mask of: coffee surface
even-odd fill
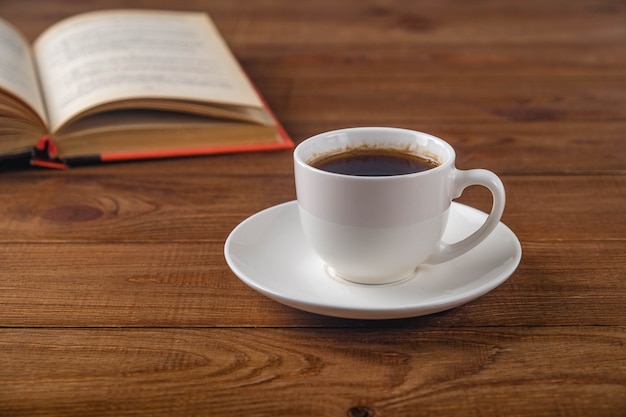
[[[427,158],[393,149],[386,149],[358,148],[338,153],[322,156],[308,162],[311,166],[329,172],[347,175],[362,176],[389,176],[409,174],[425,171],[439,165],[436,162]]]

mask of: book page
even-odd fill
[[[256,93],[208,16],[202,13],[126,10],[87,13],[65,20],[46,31],[35,43],[35,51],[52,131],[56,131],[68,120],[87,109],[110,102],[123,100],[159,98],[181,99],[260,107],[261,103]]]
[[[7,22],[0,18],[0,87],[18,97],[31,107],[45,124],[46,117],[42,98],[39,90],[39,86],[29,46],[27,40],[14,28]]]

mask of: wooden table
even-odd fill
[[[442,313],[402,320],[370,321],[339,319],[299,311],[266,298],[243,284],[228,268],[223,255],[224,240],[236,225],[257,211],[295,198],[291,152],[274,152],[117,164],[60,171],[4,166],[0,172],[0,416],[8,416],[392,416],[625,416],[626,404],[626,7],[620,1],[367,1],[350,0],[235,2],[228,0],[184,2],[154,0],[148,7],[209,11],[239,59],[297,143],[314,133],[347,126],[390,125],[430,132],[447,140],[458,150],[458,168],[490,168],[503,178],[509,196],[503,220],[520,239],[524,254],[519,268],[504,284],[473,302]],[[148,1],[28,1],[0,2],[0,16],[12,22],[32,39],[51,23],[79,12],[108,7],[145,7]],[[471,189],[460,201],[488,211],[490,201],[484,191]]]

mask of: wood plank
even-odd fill
[[[0,242],[52,241],[59,242],[137,242],[158,240],[176,242],[223,242],[233,228],[251,214],[279,203],[295,199],[295,189],[292,175],[240,176],[142,176],[133,178],[125,176],[74,175],[56,172],[44,177],[14,176],[11,181],[0,181]],[[622,209],[626,191],[626,177],[618,175],[592,176],[503,176],[508,198],[503,221],[513,229],[523,241],[536,240],[569,240],[573,241],[623,239],[626,234],[626,214]],[[490,197],[480,189],[469,189],[460,201],[486,211],[490,208]]]
[[[91,415],[137,416],[206,415],[304,416],[335,415],[415,416],[418,409],[420,415],[477,416],[505,414],[520,416],[586,415],[621,416],[626,405],[626,337],[623,329],[578,326],[542,329],[520,328],[498,330],[466,328],[453,331],[423,328],[329,330],[232,329],[157,329],[151,330],[97,329],[0,329],[0,414],[14,416],[73,415],[77,409]]]
[[[303,6],[282,1],[264,1],[263,6],[233,3],[226,0],[207,2],[173,4],[167,1],[156,1],[147,6],[143,2],[136,0],[121,4],[117,7],[160,7],[187,10],[206,10],[223,23],[220,28],[239,42],[270,42],[276,44],[338,43],[403,43],[418,40],[425,42],[468,42],[477,43],[508,42],[514,44],[556,42],[602,43],[625,33],[611,29],[621,27],[624,10],[617,5],[590,0],[573,2],[532,0],[523,4],[490,0],[471,5],[459,2],[430,0],[417,3],[404,1],[384,1],[374,5],[367,3],[324,0]],[[32,1],[32,13],[24,14],[21,5],[11,2],[3,3],[0,12],[13,18],[32,37],[55,21],[83,11],[116,7],[106,0],[97,0],[87,4],[74,4],[64,8],[44,0]],[[513,25],[511,16],[515,17]]]
[[[113,326],[199,326],[208,327],[237,326],[312,326],[378,326],[382,323],[334,319],[298,311],[265,298],[240,282],[225,264],[222,244],[218,242],[181,243],[164,241],[163,243],[117,244],[79,242],[71,244],[25,243],[0,246],[1,269],[0,274],[0,292],[4,308],[0,310],[0,326],[85,326],[90,327]],[[473,302],[449,311],[415,319],[383,322],[386,326],[424,325],[443,327],[463,325],[472,326],[497,326],[624,325],[626,318],[623,302],[626,297],[626,285],[623,278],[623,266],[626,262],[626,241],[563,242],[556,240],[522,242],[524,253],[520,267],[508,281],[490,293]]]
[[[626,45],[618,41],[623,36],[616,36],[615,41],[582,43],[578,41],[551,43],[510,43],[495,41],[482,43],[464,42],[425,42],[419,39],[412,39],[407,42],[370,43],[364,44],[351,43],[349,49],[342,43],[277,44],[273,42],[247,42],[234,38],[231,44],[242,64],[255,79],[280,79],[284,84],[286,75],[291,79],[316,79],[323,82],[327,77],[362,78],[378,76],[424,76],[459,77],[459,67],[463,72],[463,76],[508,76],[513,78],[551,75],[557,77],[595,77],[603,75],[623,75],[623,70],[626,65]]]
[[[390,124],[406,121],[448,123],[474,121],[494,122],[504,120],[523,122],[572,120],[602,121],[626,119],[626,94],[614,87],[624,84],[625,75],[614,75],[587,77],[563,77],[558,74],[516,77],[510,74],[502,76],[469,74],[454,78],[437,75],[391,76],[376,75],[365,78],[351,78],[328,76],[323,79],[324,89],[320,88],[320,80],[298,79],[291,80],[289,105],[281,111],[282,117],[292,121],[311,122],[311,119],[337,122],[352,114],[359,115],[361,125],[386,114]],[[262,78],[255,77],[262,91],[271,90],[271,86],[265,83]]]

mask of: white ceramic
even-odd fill
[[[504,282],[516,270],[521,258],[521,246],[513,232],[500,222],[491,234],[473,249],[451,260],[434,265],[420,265],[414,277],[394,283],[374,286],[347,282],[330,276],[326,271],[324,264],[307,243],[300,224],[297,203],[292,201],[262,211],[246,219],[231,232],[225,243],[225,256],[228,264],[233,271],[244,283],[263,294],[279,302],[298,309],[329,316],[359,319],[382,319],[405,318],[429,314],[453,308],[478,298]],[[477,230],[484,222],[487,215],[471,207],[453,203],[449,211],[449,220],[442,239],[449,243],[456,242]]]
[[[476,246],[492,232],[499,223],[505,204],[505,192],[501,180],[493,173],[484,169],[461,170],[455,169],[455,152],[447,142],[428,134],[404,129],[378,127],[344,129],[320,134],[303,141],[294,151],[294,162],[297,198],[303,231],[312,248],[324,261],[333,275],[358,283],[383,284],[404,279],[415,274],[417,265],[442,263],[461,255]],[[312,167],[308,162],[322,155],[333,154],[361,146],[397,149],[437,160],[438,166],[423,172],[403,175],[371,177],[335,174]],[[464,189],[471,185],[480,185],[489,189],[493,196],[493,206],[490,214],[480,229],[460,242],[450,245],[441,240],[447,221],[452,200],[460,196]]]

